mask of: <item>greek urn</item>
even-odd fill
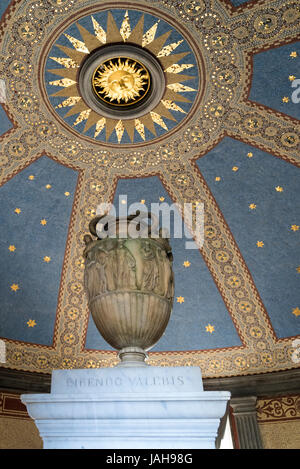
[[[89,227],[91,233],[96,239],[87,234],[84,238],[86,246],[84,251],[85,265],[84,283],[88,299],[89,309],[96,326],[103,338],[115,349],[119,350],[120,366],[145,366],[146,352],[154,346],[164,333],[171,315],[174,295],[174,278],[172,268],[172,253],[168,238],[164,237],[163,229],[158,229],[157,219],[151,214],[141,214],[137,214],[122,218],[99,216],[92,220]]]

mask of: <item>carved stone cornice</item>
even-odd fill
[[[254,395],[258,397],[261,396],[272,396],[281,394],[299,393],[300,385],[300,369],[296,370],[291,370],[255,375],[249,376],[231,377],[211,379],[209,378],[203,380],[204,390],[230,390],[232,398],[237,397],[249,396]]]

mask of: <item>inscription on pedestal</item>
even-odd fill
[[[163,376],[143,377],[137,376],[133,378],[131,377],[125,377],[115,376],[117,377],[95,378],[82,378],[78,379],[74,378],[67,378],[66,383],[67,387],[72,388],[85,387],[89,388],[98,387],[110,387],[119,387],[123,385],[129,385],[135,387],[160,386],[167,386],[184,385],[184,376],[175,376],[167,377]]]
[[[52,393],[92,393],[103,392],[107,393],[114,392],[120,393],[125,392],[172,392],[198,392],[203,390],[200,368],[194,367],[160,367],[138,368],[139,367],[121,370],[117,368],[72,370],[54,370],[52,374],[52,384],[51,389]]]

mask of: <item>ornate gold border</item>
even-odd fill
[[[274,398],[260,398],[257,402],[256,408],[257,412],[257,417],[258,423],[274,422],[281,421],[300,420],[300,395],[289,395],[287,396],[277,396]]]

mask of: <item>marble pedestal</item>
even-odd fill
[[[141,367],[70,370],[54,370],[52,374],[51,394],[26,394],[21,396],[22,401],[27,407],[29,415],[34,419],[44,443],[44,449],[73,449],[77,448],[92,449],[110,449],[139,448],[172,449],[197,448],[214,449],[220,421],[225,412],[230,393],[223,391],[203,391],[201,372],[199,367]]]

